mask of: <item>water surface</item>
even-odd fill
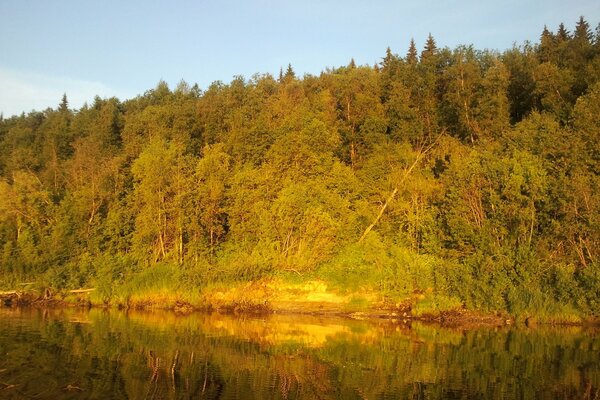
[[[0,399],[122,399],[479,399],[600,399],[600,335],[597,330],[578,328],[501,328],[451,329],[414,323],[408,325],[377,321],[361,321],[333,318],[286,316],[248,317],[201,314],[181,316],[170,313],[140,313],[97,310],[85,311],[69,309],[51,310],[0,308]]]

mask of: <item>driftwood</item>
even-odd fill
[[[35,304],[41,304],[43,305],[53,303],[58,301],[55,296],[56,295],[50,288],[46,288],[39,294],[21,290],[0,291],[0,306],[24,305]],[[78,295],[94,292],[95,288],[83,288],[68,291],[67,293]]]
[[[4,382],[0,382],[0,385],[4,385],[5,387],[0,390],[6,390],[11,389],[17,386],[16,384],[9,384]]]
[[[70,323],[81,324],[90,324],[93,323],[89,320],[75,319],[70,319],[69,321]]]
[[[91,292],[95,290],[95,288],[89,288],[87,289],[82,289],[70,290],[69,293],[75,293],[73,294],[83,293],[87,293]]]
[[[81,392],[85,390],[75,385],[68,384],[64,389],[64,390],[69,391],[76,391]]]
[[[0,291],[0,297],[5,297],[20,296],[22,293],[18,291]],[[82,293],[87,293],[91,292],[95,290],[95,288],[88,288],[86,289],[80,289],[70,290],[69,293],[75,293],[73,294]],[[44,298],[48,298],[52,297],[52,293],[50,289],[49,290],[48,288],[44,290]]]
[[[44,291],[43,296],[43,300],[51,300],[53,296],[53,294],[50,288],[45,288]]]
[[[13,301],[19,301],[21,297],[22,293],[15,291],[6,291],[4,292],[0,292],[0,306],[4,305],[9,306],[13,304]]]

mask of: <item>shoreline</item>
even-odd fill
[[[562,327],[572,326],[585,327],[600,327],[600,318],[592,317],[583,318],[579,321],[562,320],[558,317],[554,318],[529,316],[525,318],[518,318],[502,312],[493,313],[470,310],[463,308],[441,311],[437,313],[426,313],[419,315],[413,315],[409,304],[383,305],[351,308],[346,304],[326,303],[286,302],[285,305],[277,303],[253,304],[235,299],[229,303],[206,302],[193,304],[184,300],[178,300],[174,302],[155,302],[151,296],[142,301],[138,300],[128,303],[94,302],[90,300],[90,290],[83,291],[74,296],[61,292],[54,293],[46,289],[43,294],[32,291],[24,292],[0,292],[0,307],[18,308],[23,307],[48,308],[61,308],[110,309],[144,311],[169,311],[179,315],[188,315],[193,313],[212,312],[229,315],[304,315],[345,318],[363,320],[384,320],[394,323],[407,324],[411,322],[418,322],[454,328],[488,328],[518,326],[533,328],[539,325]]]

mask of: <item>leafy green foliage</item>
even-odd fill
[[[463,306],[492,311],[505,311],[524,317],[532,314],[599,315],[600,174],[600,51],[587,22],[581,18],[571,36],[562,24],[556,33],[545,28],[538,45],[528,44],[503,52],[479,51],[470,46],[440,49],[430,35],[420,57],[412,41],[405,59],[388,50],[379,66],[351,64],[299,79],[290,65],[277,81],[273,76],[236,77],[228,84],[216,81],[205,92],[182,81],[173,91],[165,82],[129,101],[95,98],[92,105],[71,111],[65,96],[57,108],[0,120],[0,285],[9,288],[26,281],[66,289],[95,285],[99,301],[123,301],[137,292],[180,290],[194,292],[202,285],[259,279],[277,274],[324,279],[343,290],[372,289],[398,300],[425,295],[416,305],[419,314]]]

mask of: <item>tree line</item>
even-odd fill
[[[358,282],[393,296],[429,291],[439,303],[452,299],[470,308],[525,313],[543,309],[550,313],[598,314],[600,310],[600,270],[597,263],[600,244],[600,27],[593,32],[582,16],[571,34],[562,23],[555,32],[544,28],[538,43],[525,43],[502,52],[465,47],[439,48],[431,34],[420,53],[412,39],[404,57],[388,48],[380,63],[373,66],[350,64],[314,75],[296,76],[291,65],[277,77],[266,74],[234,78],[230,83],[214,82],[205,91],[181,81],[173,90],[164,82],[131,100],[97,98],[76,111],[70,108],[65,95],[57,108],[0,119],[0,286],[35,280],[61,289],[88,285],[109,288],[161,266],[176,273],[168,278],[186,287],[288,274],[318,277],[350,288]]]

